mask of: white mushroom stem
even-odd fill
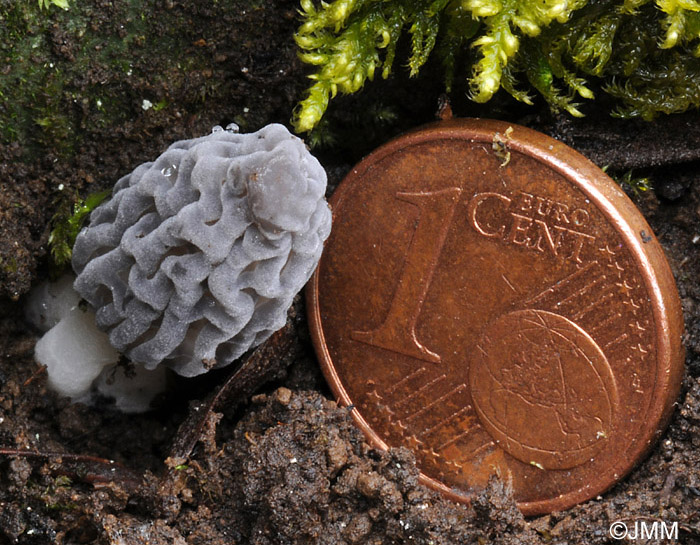
[[[61,394],[69,397],[74,401],[84,401],[89,394],[92,384],[106,367],[118,363],[119,353],[111,346],[107,335],[96,327],[94,313],[88,310],[84,311],[75,307],[37,342],[34,355],[39,362],[47,367],[49,386]]]
[[[117,364],[121,355],[112,346],[106,333],[97,328],[93,310],[81,309],[78,304],[80,297],[73,289],[74,276],[66,275],[55,283],[44,283],[36,288],[30,296],[25,309],[26,318],[37,327],[47,332],[37,343],[35,349],[35,359],[47,368],[49,386],[58,393],[71,398],[73,402],[92,403],[96,392],[107,398],[113,398],[117,408],[123,412],[132,413],[148,411],[152,399],[166,388],[166,369],[162,366],[151,372],[137,364],[132,365],[128,377],[124,367]]]

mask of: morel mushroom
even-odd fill
[[[111,345],[135,363],[151,370],[163,363],[182,376],[194,376],[228,364],[283,326],[293,298],[311,276],[330,230],[331,214],[325,199],[326,173],[301,140],[275,123],[254,133],[244,134],[217,128],[209,136],[173,143],[155,162],[143,164],[117,182],[111,199],[92,211],[89,225],[80,232],[73,249],[73,267],[78,276],[73,287],[95,309],[96,325],[108,334]]]

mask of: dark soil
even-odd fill
[[[47,275],[47,243],[51,217],[75,197],[109,186],[140,163],[156,157],[170,142],[207,133],[213,125],[236,122],[247,132],[270,122],[288,123],[295,102],[303,96],[306,72],[297,59],[292,37],[296,24],[297,1],[73,0],[70,11],[39,11],[35,1],[0,0],[0,304],[0,544],[96,543],[100,544],[365,543],[467,544],[506,543],[614,543],[607,532],[613,520],[679,523],[679,543],[700,543],[700,117],[694,112],[648,123],[612,120],[605,102],[588,105],[583,121],[551,115],[545,107],[525,108],[501,98],[479,109],[466,100],[462,89],[452,97],[455,114],[503,118],[548,132],[615,172],[651,176],[656,190],[629,194],[644,212],[665,248],[678,283],[686,319],[687,366],[681,394],[670,424],[651,454],[635,471],[604,495],[562,513],[525,520],[515,506],[507,483],[495,479],[469,506],[453,504],[419,484],[412,454],[403,448],[382,453],[367,446],[345,409],[335,405],[319,372],[303,320],[293,325],[294,357],[269,362],[269,381],[256,396],[235,399],[207,414],[191,456],[172,457],[184,430],[229,370],[174,388],[155,412],[129,417],[104,409],[72,405],[47,390],[45,376],[32,357],[37,336],[23,321],[21,296]],[[392,135],[431,120],[439,102],[440,79],[429,65],[421,78],[410,81],[400,69],[395,79],[373,83],[361,96],[340,99],[332,107],[326,137],[335,137],[335,146],[318,150],[334,186],[362,155]]]

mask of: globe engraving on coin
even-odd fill
[[[367,157],[350,173],[333,195],[334,227],[307,293],[312,336],[326,377],[341,403],[354,406],[353,417],[375,447],[406,446],[414,451],[424,482],[458,500],[466,500],[495,474],[512,482],[518,506],[528,515],[563,509],[601,493],[624,475],[645,455],[669,418],[682,378],[682,317],[675,285],[661,248],[644,219],[617,186],[589,161],[559,142],[525,128],[492,121],[463,120],[438,123],[396,139]]]
[[[469,372],[472,402],[482,425],[507,453],[524,462],[537,464],[544,469],[566,469],[580,465],[597,453],[605,443],[602,439],[612,432],[615,412],[619,409],[615,378],[603,352],[587,334],[565,317],[544,311],[525,310],[508,313],[489,325],[479,339]],[[523,414],[537,425],[523,427]]]

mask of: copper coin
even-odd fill
[[[558,141],[523,127],[487,120],[455,120],[432,125],[394,140],[367,157],[344,180],[331,199],[334,215],[333,230],[307,294],[312,335],[325,375],[341,404],[352,405],[356,422],[376,447],[405,446],[414,451],[425,483],[458,500],[466,500],[495,474],[511,482],[521,511],[529,515],[565,509],[602,492],[626,474],[646,454],[668,420],[680,386],[683,365],[682,318],[676,286],[661,248],[645,220],[617,185],[587,159]]]

